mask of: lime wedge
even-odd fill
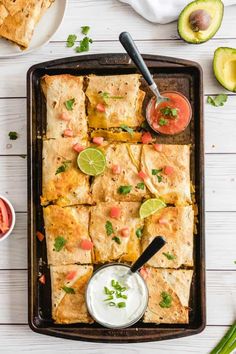
[[[105,169],[106,165],[106,161],[105,156],[101,150],[94,148],[87,148],[79,153],[77,160],[77,163],[80,170],[84,173],[88,175],[95,176],[101,174]]]
[[[140,218],[145,218],[153,214],[160,209],[161,209],[167,206],[166,205],[161,199],[156,198],[152,198],[145,201],[141,206],[139,212]]]

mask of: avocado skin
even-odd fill
[[[220,0],[197,0],[193,1],[187,5],[185,7],[181,12],[178,19],[177,30],[180,37],[181,38],[187,43],[192,44],[201,44],[208,41],[209,40],[214,36],[219,29],[221,25],[223,19],[224,11],[224,5],[222,1]],[[219,20],[217,25],[211,35],[205,38],[200,40],[196,38],[195,40],[191,39],[186,36],[185,37],[182,29],[181,31],[181,25],[183,21],[185,14],[186,11],[190,9],[193,5],[199,5],[198,9],[201,9],[201,4],[207,3],[205,2],[220,3],[222,7],[221,12],[220,20]],[[191,29],[190,29],[194,35],[195,32]]]
[[[236,48],[224,47],[220,47],[216,49],[214,53],[213,64],[213,70],[215,77],[219,83],[220,84],[227,90],[231,92],[236,92],[236,79],[235,81],[234,88],[230,88],[225,80],[227,81],[227,78],[225,78],[222,76],[222,72],[223,72],[222,68],[217,65],[217,61],[219,56],[224,54],[225,53],[227,54],[227,58],[229,53],[235,56],[235,62],[236,60]]]

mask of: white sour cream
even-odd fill
[[[148,298],[148,291],[145,282],[139,273],[131,273],[125,278],[125,282],[122,283],[122,276],[127,274],[129,267],[124,265],[112,264],[111,265],[105,266],[96,271],[88,284],[86,295],[86,299],[88,310],[93,318],[99,323],[106,327],[113,328],[122,328],[130,326],[139,320],[144,313],[147,306]],[[124,302],[126,306],[121,308],[114,306],[109,306],[109,301],[103,301],[110,295],[106,295],[104,291],[104,286],[111,290],[114,290],[110,283],[113,279],[128,289],[121,293],[127,295],[127,299],[117,298],[114,293],[113,298],[115,299],[109,300],[116,303]]]

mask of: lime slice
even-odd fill
[[[160,209],[161,209],[167,206],[166,205],[161,199],[156,198],[152,198],[145,201],[141,206],[139,212],[140,218],[145,218],[153,214]]]
[[[105,169],[106,165],[106,161],[105,156],[102,152],[101,150],[94,148],[88,148],[82,151],[81,151],[79,155],[78,154],[77,162],[78,166],[82,172],[88,175],[95,176],[101,174]]]

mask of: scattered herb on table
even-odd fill
[[[172,299],[171,295],[166,292],[163,291],[161,294],[162,299],[163,300],[159,303],[160,307],[165,308],[170,308],[172,305]]]
[[[171,255],[168,251],[167,253],[163,252],[162,254],[169,260],[173,260],[177,257],[175,256],[172,254]]]
[[[140,239],[142,236],[143,230],[144,229],[140,227],[140,229],[139,227],[136,231],[136,236]]]
[[[71,35],[68,35],[66,44],[68,48],[69,47],[73,47],[77,38],[78,37],[74,34],[69,34]]]
[[[118,244],[121,244],[121,241],[119,237],[115,236],[111,239],[114,241]]]
[[[162,167],[161,169],[152,169],[152,175],[158,176],[157,177],[159,184],[162,180],[162,176],[159,174],[163,171]]]
[[[145,186],[144,182],[141,182],[137,184],[136,187],[138,189],[144,190]]]
[[[10,140],[16,140],[18,137],[18,133],[14,131],[10,131],[8,135]]]
[[[122,130],[127,132],[131,135],[135,134],[134,133],[134,130],[126,125],[125,124],[121,124],[123,125],[120,125],[120,127]]]
[[[178,112],[177,108],[172,108],[167,106],[161,109],[160,110],[163,115],[168,116],[172,118],[176,118],[178,116]]]
[[[75,290],[71,287],[63,286],[62,289],[68,294],[75,294]]]
[[[61,236],[60,236],[56,237],[56,238],[54,242],[54,250],[57,252],[61,251],[61,249],[65,246],[66,242],[65,238]]]
[[[81,26],[81,30],[82,34],[84,34],[86,36],[90,30],[90,26]]]
[[[168,125],[168,120],[164,118],[160,118],[159,121],[159,125],[162,126]]]
[[[93,43],[92,39],[86,36],[87,37],[85,37],[80,41],[80,45],[75,48],[75,51],[78,53],[89,51],[90,45],[90,43]]]
[[[214,98],[210,96],[207,97],[207,103],[212,105],[213,106],[217,107],[222,106],[223,106],[226,101],[227,103],[228,96],[225,94],[220,94],[218,95]]]
[[[117,190],[118,193],[121,194],[125,195],[130,193],[132,189],[132,186],[128,185],[126,186],[120,186]]]
[[[108,236],[112,235],[114,232],[112,223],[108,220],[107,219],[105,226],[106,232]]]
[[[57,168],[55,175],[59,174],[60,173],[64,172],[68,169],[69,165],[72,161],[68,160],[66,160],[62,162],[62,165]]]
[[[72,111],[73,110],[73,106],[75,102],[75,98],[71,98],[73,99],[70,99],[64,102],[64,104],[66,108],[68,111]]]

